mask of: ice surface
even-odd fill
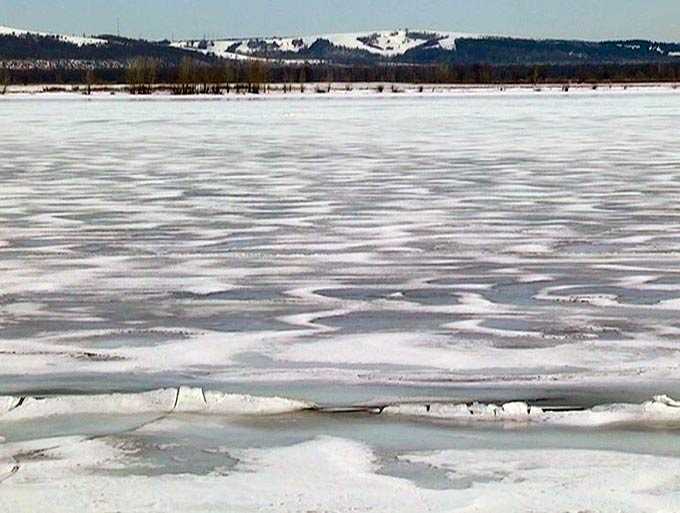
[[[160,374],[174,386],[200,379],[205,389],[222,389],[211,381],[315,380],[421,384],[470,383],[624,383],[628,386],[664,381],[647,395],[678,392],[677,306],[680,290],[675,264],[680,238],[676,213],[678,152],[674,137],[680,95],[668,88],[664,91],[592,92],[556,96],[531,93],[389,97],[332,97],[314,101],[200,101],[9,97],[0,103],[6,127],[0,158],[3,186],[0,192],[0,352],[0,393],[31,375],[32,388],[43,391],[75,379],[86,388],[104,374],[111,390],[133,379],[141,389],[157,388]],[[650,129],[639,131],[640,115]]]
[[[382,96],[370,93],[295,96],[294,100],[223,97],[211,102],[197,99],[10,95],[0,100],[4,131],[0,159],[0,511],[237,511],[625,511],[678,511],[676,435],[680,412],[678,305],[680,301],[677,131],[680,95],[671,89],[600,91],[555,93],[469,91]]]
[[[497,512],[561,511],[636,512],[675,511],[680,505],[676,476],[680,471],[678,458],[600,450],[444,450],[409,452],[395,458],[409,469],[423,465],[440,474],[442,487],[418,486],[412,479],[387,475],[380,472],[380,455],[368,445],[346,438],[321,436],[291,445],[250,449],[225,448],[207,453],[216,466],[213,471],[203,474],[141,474],[124,470],[136,467],[144,456],[144,446],[125,439],[66,437],[0,446],[0,460],[6,469],[11,465],[18,470],[2,470],[3,507],[10,511],[47,508],[54,512],[117,510],[136,512],[218,512],[269,511],[273,512],[326,511],[343,512],[368,511]],[[158,445],[160,453],[175,450],[176,444]]]
[[[465,507],[453,508],[452,511],[509,511],[513,512],[546,511],[647,512],[672,511],[680,506],[680,495],[677,490],[676,468],[679,462],[674,458],[660,458],[603,451],[446,451],[429,455],[405,456],[408,461],[421,463],[446,470],[451,478],[474,483],[473,487],[459,493],[459,499],[466,498]]]

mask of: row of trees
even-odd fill
[[[341,66],[273,63],[262,61],[253,61],[207,64],[185,58],[176,70],[166,70],[166,79],[175,94],[219,94],[224,91],[258,93],[267,91],[270,84],[280,84],[285,93],[296,89],[304,91],[305,84],[354,83],[360,82],[373,83],[450,84],[539,84],[552,82],[563,83],[654,82],[680,82],[680,63],[621,65],[499,66],[485,65],[387,66],[376,65],[364,66]],[[325,92],[322,86],[316,85],[318,92]]]
[[[208,64],[189,58],[184,58],[176,69],[164,70],[165,79],[158,80],[161,63],[157,60],[146,58],[138,58],[131,62],[126,73],[126,80],[131,94],[150,94],[159,84],[169,86],[173,94],[182,95],[205,94],[220,94],[224,91],[247,92],[256,94],[267,90],[266,84],[271,83],[271,75],[269,66],[264,62],[255,60],[242,65],[236,66],[229,64]]]
[[[63,84],[113,84],[126,83],[133,94],[147,94],[160,87],[168,87],[175,94],[215,94],[227,91],[259,93],[268,91],[269,84],[281,84],[284,90],[304,89],[305,84],[352,83],[363,82],[376,83],[447,84],[538,84],[551,82],[566,83],[651,82],[680,82],[680,63],[576,65],[453,65],[449,64],[416,66],[396,65],[358,65],[346,66],[319,64],[268,62],[256,60],[248,61],[210,62],[186,58],[174,65],[149,57],[134,59],[121,68],[91,69],[6,69],[0,64],[0,92],[10,83],[23,84],[40,83]]]

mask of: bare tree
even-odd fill
[[[11,79],[9,71],[7,68],[3,67],[0,71],[0,95],[6,95]]]
[[[156,59],[148,58],[145,59],[144,74],[144,80],[147,87],[147,93],[150,94],[154,85],[156,84],[158,72],[159,63]]]
[[[126,78],[129,88],[130,94],[137,94],[142,82],[142,70],[143,64],[141,58],[137,58],[132,61],[128,65],[126,72]]]
[[[151,94],[157,79],[157,75],[159,63],[156,59],[139,57],[133,60],[128,66],[126,75],[130,93],[133,94]]]
[[[196,94],[197,90],[196,88],[197,78],[197,74],[196,65],[193,59],[186,57],[180,63],[178,74],[178,85],[173,90],[174,94],[179,94],[183,95],[192,94]]]
[[[87,85],[86,93],[87,95],[91,95],[92,90],[92,86],[96,83],[96,78],[95,73],[93,69],[88,69],[86,75],[86,87]]]
[[[263,85],[268,82],[269,69],[264,62],[256,60],[249,63],[248,74],[249,92],[258,95]]]
[[[305,92],[305,84],[307,79],[304,67],[301,67],[300,70],[299,74],[300,92],[303,93]]]
[[[228,64],[225,67],[223,76],[226,87],[227,95],[230,91],[230,87],[232,83],[236,81],[236,73],[232,65]]]

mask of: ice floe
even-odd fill
[[[82,395],[65,395],[45,397],[4,398],[4,402],[11,402],[15,407],[0,417],[0,422],[7,420],[19,420],[45,417],[55,415],[104,414],[124,415],[146,413],[168,413],[173,410],[178,391],[174,389],[165,389],[150,392],[130,394]]]
[[[545,409],[522,402],[514,402],[501,405],[476,403],[468,404],[399,404],[387,406],[382,412],[387,415],[399,415],[454,420],[468,423],[483,422],[516,422],[546,425],[582,427],[595,427],[625,425],[652,426],[657,425],[680,425],[680,403],[666,396],[657,396],[653,400],[640,404],[619,404],[601,405],[588,409],[565,410],[555,409]]]
[[[0,397],[0,422],[22,420],[60,415],[73,416],[88,414],[129,415],[149,413],[160,414],[168,414],[172,412],[229,415],[272,415],[305,410],[315,408],[312,403],[276,397],[262,397],[206,391],[200,388],[180,387],[139,393],[92,395],[65,395],[46,397]]]
[[[173,411],[188,413],[227,414],[242,415],[270,415],[300,411],[314,408],[313,403],[277,397],[258,397],[246,395],[230,394],[213,391],[204,391],[200,388],[180,387],[178,392],[176,406]]]
[[[471,403],[421,402],[394,402],[365,407],[349,404],[326,408],[309,401],[277,397],[265,397],[226,393],[183,386],[140,393],[96,395],[67,395],[37,398],[33,397],[0,397],[0,422],[22,420],[60,415],[73,416],[88,414],[127,415],[151,413],[160,415],[175,414],[266,416],[307,411],[323,414],[327,412],[356,411],[395,417],[401,416],[448,420],[473,423],[515,422],[540,426],[544,425],[586,427],[629,425],[651,426],[658,425],[680,425],[680,402],[665,395],[658,395],[651,400],[640,404],[605,404],[583,409],[552,407],[543,408],[520,400],[499,404],[475,402]]]

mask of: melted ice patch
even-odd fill
[[[606,451],[564,450],[527,450],[513,451],[493,450],[458,451],[454,450],[423,454],[415,454],[401,457],[406,461],[428,465],[447,472],[452,482],[468,482],[469,488],[460,494],[469,498],[468,510],[496,512],[504,511],[521,512],[549,510],[562,511],[580,511],[586,503],[589,510],[601,512],[646,512],[671,511],[680,507],[680,496],[677,492],[678,481],[676,477],[680,464],[677,459]]]
[[[124,470],[145,457],[139,446],[111,438],[87,439],[80,437],[55,438],[0,446],[0,474],[4,506],[13,511],[27,503],[56,512],[116,510],[161,512],[179,510],[188,512],[223,511],[259,511],[285,513],[304,511],[331,511],[342,513],[361,511],[390,511],[398,513],[425,510],[436,512],[481,511],[522,513],[550,508],[559,511],[576,511],[586,503],[596,511],[604,513],[672,511],[680,507],[676,476],[680,471],[680,463],[674,458],[596,450],[444,450],[411,452],[397,456],[397,460],[408,465],[424,465],[442,474],[442,486],[437,489],[420,488],[412,480],[379,474],[378,455],[371,446],[345,438],[321,436],[308,441],[286,446],[212,452],[209,457],[219,466],[207,474],[158,474],[141,476]]]

